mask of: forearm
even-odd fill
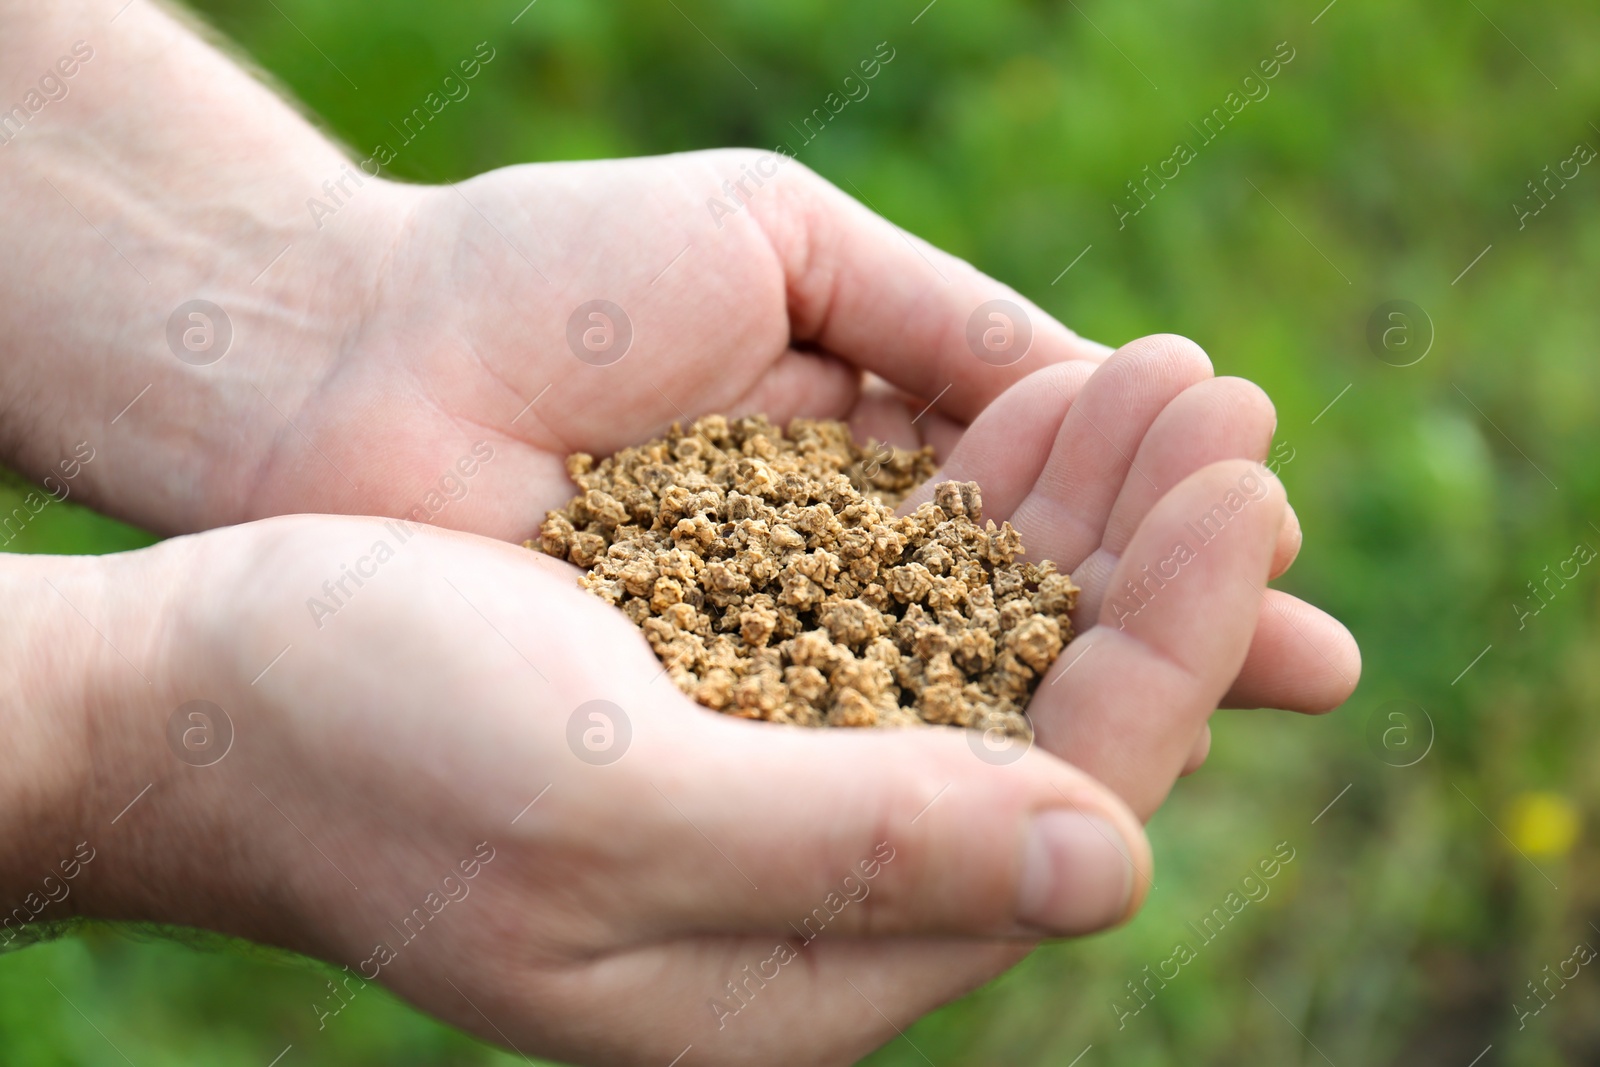
[[[354,253],[357,234],[392,214],[380,208],[394,189],[351,166],[339,150],[275,95],[148,0],[83,0],[46,4],[6,2],[0,4],[0,198],[7,208],[0,253],[0,458],[34,477],[45,478],[84,441],[97,455],[75,486],[97,507],[163,532],[234,522],[273,440],[297,432],[288,422],[336,356],[328,343],[374,265]],[[224,309],[233,339],[217,362],[225,326],[177,316],[173,345],[168,323],[179,306],[199,298]],[[309,198],[327,199],[323,183],[343,181],[350,209],[320,226],[307,212]]]

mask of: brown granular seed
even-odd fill
[[[525,544],[583,567],[582,586],[620,609],[640,627],[677,687],[707,707],[732,715],[812,726],[947,724],[1030,736],[1023,710],[1042,675],[1074,635],[1069,617],[1079,590],[1053,563],[1021,563],[1022,541],[1010,523],[983,523],[980,488],[973,482],[939,484],[933,501],[899,517],[893,507],[936,469],[932,452],[858,446],[842,422],[795,419],[784,433],[763,417],[711,417],[600,461],[580,452],[568,458],[567,471],[583,493],[547,516],[538,539]]]

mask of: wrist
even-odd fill
[[[7,635],[0,652],[0,728],[8,743],[0,753],[0,903],[14,919],[8,928],[0,915],[0,951],[48,923],[78,916],[199,926],[250,936],[276,935],[264,922],[282,908],[251,911],[263,894],[237,891],[265,883],[261,870],[239,877],[254,861],[228,844],[241,838],[234,820],[243,782],[219,772],[220,758],[231,748],[233,724],[224,717],[193,719],[184,711],[233,680],[224,611],[215,590],[239,590],[238,567],[249,567],[249,558],[230,561],[216,536],[173,539],[146,550],[103,557],[0,557],[0,586],[14,617],[28,621]]]
[[[137,552],[72,560],[37,558],[73,571],[60,580],[54,570],[25,577],[55,597],[42,580],[48,576],[84,616],[58,598],[54,616],[48,599],[29,599],[26,610],[48,620],[37,629],[73,646],[72,654],[58,656],[48,678],[33,677],[28,727],[40,736],[23,768],[29,774],[51,759],[54,744],[70,755],[44,779],[34,811],[51,811],[47,841],[33,846],[18,869],[30,870],[68,844],[87,843],[95,855],[74,883],[67,915],[201,928],[313,952],[331,940],[317,925],[316,879],[282,861],[306,846],[299,827],[315,832],[315,823],[296,811],[308,755],[286,740],[271,707],[257,698],[278,679],[267,675],[294,638],[277,596],[285,532],[306,519],[289,519],[176,538]]]
[[[0,778],[0,951],[49,923],[81,914],[86,894],[102,872],[94,866],[108,840],[102,831],[114,814],[100,811],[106,802],[95,785],[96,731],[92,718],[93,705],[118,689],[133,697],[149,687],[139,674],[150,670],[150,629],[129,626],[111,580],[111,558],[7,556],[0,557],[0,589],[13,619],[27,622],[9,627],[0,644]]]

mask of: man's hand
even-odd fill
[[[0,187],[15,193],[23,226],[13,255],[0,259],[0,284],[34,295],[7,305],[0,387],[15,401],[4,417],[8,459],[41,477],[83,441],[96,452],[74,487],[88,504],[168,533],[284,513],[318,511],[401,516],[517,541],[572,492],[562,462],[572,450],[604,454],[707,412],[850,417],[861,432],[949,449],[972,418],[1033,370],[1062,364],[1049,398],[1057,419],[1108,350],[1080,338],[1008,288],[903,232],[797,163],[766,152],[722,151],[652,159],[511,167],[456,185],[406,187],[364,174],[272,95],[153,6],[133,5],[108,24],[113,7],[78,0],[48,9],[0,9],[0,48],[9,69],[49,61],[58,40],[104,40],[75,76],[71,95],[0,151]],[[1105,454],[1081,498],[1102,509],[1129,484],[1135,497],[1155,475],[1119,462],[1107,440],[1131,457],[1156,414],[1185,386],[1210,376],[1203,357],[1166,376],[1130,380],[1137,402],[1104,404],[1060,451]],[[1238,701],[1296,707],[1327,706],[1318,637],[1296,648],[1274,612],[1234,694]],[[227,320],[200,324],[201,340],[230,347],[178,358],[169,331],[171,313],[196,297],[218,305]],[[1258,438],[1259,411],[1222,405],[1213,423],[1182,423],[1198,440]],[[181,123],[156,118],[158,99],[186,100]],[[993,497],[1017,472],[973,471]],[[1045,557],[1073,548],[1029,538]],[[333,215],[307,210],[310,200],[339,203]],[[1211,458],[1260,457],[1226,447]],[[204,146],[205,167],[180,165]],[[1089,560],[1101,579],[1112,555]],[[1112,540],[1132,530],[1123,510]],[[985,304],[1011,302],[999,320]],[[1284,537],[1299,538],[1291,512]]]
[[[884,731],[805,730],[716,716],[679,695],[630,621],[577,586],[569,565],[495,541],[380,520],[301,517],[247,524],[97,561],[19,563],[11,600],[30,603],[49,642],[6,660],[40,665],[16,688],[33,712],[17,741],[28,752],[56,737],[59,753],[44,776],[61,791],[31,827],[40,857],[87,840],[98,852],[71,901],[85,915],[198,925],[287,946],[340,963],[493,1042],[588,1063],[665,1063],[692,1043],[701,1062],[841,1062],[862,1054],[919,1015],[1011,966],[1039,937],[1087,933],[1119,922],[1139,906],[1152,873],[1139,819],[1172,784],[1185,746],[1243,657],[1284,515],[1282,488],[1264,476],[1246,506],[1124,630],[1096,626],[1071,647],[1033,704],[1043,746],[997,760],[978,734],[952,729]],[[1260,474],[1237,460],[1205,467],[1150,508],[1118,566],[1158,559],[1206,502]],[[1127,746],[1079,745],[1075,722],[1128,730]],[[340,995],[305,1007],[328,1028],[361,983],[353,977]],[[1104,775],[1135,800],[1132,811],[1096,778]],[[1079,747],[1078,768],[1044,750]]]
[[[1108,350],[1078,338],[1016,293],[950,256],[909,237],[800,165],[770,153],[719,151],[661,158],[512,167],[462,183],[374,198],[398,224],[362,227],[363,237],[394,231],[367,256],[383,270],[348,296],[349,317],[334,326],[291,429],[283,427],[238,505],[244,518],[304,510],[405,515],[472,440],[486,436],[498,456],[470,497],[438,517],[441,525],[521,541],[572,494],[563,460],[576,450],[602,456],[708,413],[764,413],[781,425],[794,416],[847,418],[861,408],[864,371],[888,380],[915,404],[902,420],[926,408],[941,427],[966,422],[1033,368],[1056,362],[1098,363]],[[1004,367],[982,361],[967,342],[968,321],[983,303],[1006,298],[1020,310],[1032,342]],[[745,179],[749,207],[726,218],[707,210],[707,200],[725,201],[724,182],[764,167],[775,173],[758,187]]]
[[[69,0],[51,6],[0,4],[0,71],[53,70],[61,52],[84,45],[67,93],[0,146],[0,193],[13,210],[0,263],[0,289],[20,296],[0,309],[0,453],[38,478],[85,440],[99,457],[76,487],[90,505],[162,533],[186,532],[288,511],[404,515],[426,499],[476,440],[490,440],[498,457],[471,494],[428,521],[510,540],[527,536],[568,491],[561,462],[569,451],[609,452],[707,411],[844,417],[856,407],[864,371],[875,371],[930,409],[925,422],[966,421],[1031,369],[1053,362],[1103,359],[1105,347],[1083,341],[1007,287],[911,237],[793,161],[767,152],[715,151],[654,159],[510,167],[455,185],[403,186],[351,161],[298,114],[156,5]],[[1014,304],[1018,344],[985,363],[967,342],[969,321],[992,299]],[[619,309],[592,319],[594,300]]]
[[[676,692],[633,624],[575,584],[575,569],[536,553],[481,538],[368,519],[301,517],[248,524],[78,565],[44,585],[52,560],[31,561],[11,593],[39,603],[40,620],[80,669],[67,679],[35,676],[26,691],[78,745],[57,755],[81,791],[38,826],[59,829],[58,851],[87,840],[98,852],[71,901],[85,915],[189,924],[289,946],[382,982],[429,1011],[499,1044],[586,1063],[666,1064],[692,1042],[697,1063],[838,1063],[860,1056],[918,1016],[1016,962],[1039,937],[1088,933],[1120,922],[1139,906],[1152,873],[1140,822],[1104,785],[1039,750],[1003,766],[982,758],[965,730],[821,731],[748,722],[707,712]],[[341,998],[306,1004],[306,1021],[336,1028]],[[339,997],[360,996],[354,976]]]
[[[73,903],[87,913],[211,926],[342,961],[493,1041],[600,1062],[668,1062],[688,1045],[722,1062],[846,1058],[1015,961],[1034,937],[1101,929],[1138,907],[1150,864],[1138,822],[1203,750],[1204,719],[1220,698],[1321,708],[1341,695],[1310,654],[1354,668],[1334,629],[1290,636],[1298,606],[1267,599],[1292,625],[1274,630],[1258,593],[1299,539],[1279,486],[1243,462],[1262,451],[1259,408],[1232,406],[1191,352],[1106,356],[1004,287],[915,240],[794,163],[739,186],[760,152],[513,168],[452,187],[351,184],[331,220],[305,212],[346,162],[298,116],[151,5],[68,3],[0,6],[0,70],[42,70],[79,37],[97,45],[72,92],[0,151],[0,190],[17,209],[0,285],[25,296],[4,309],[5,456],[40,475],[85,439],[97,448],[79,483],[90,503],[162,531],[192,530],[300,509],[398,514],[509,539],[525,536],[570,491],[560,461],[569,450],[605,452],[707,411],[846,416],[903,444],[930,437],[948,449],[948,474],[983,481],[993,516],[1013,515],[1033,551],[1077,568],[1092,626],[1054,668],[1031,708],[1042,745],[1010,764],[986,760],[963,732],[809,733],[717,718],[671,690],[641,637],[620,614],[576,589],[567,566],[485,540],[364,520],[286,519],[215,532],[106,562],[29,563],[31,626],[0,716],[16,737],[1,811],[34,815],[0,836],[0,888],[16,893],[33,861],[105,840]],[[167,333],[173,309],[199,297],[222,307],[234,340],[215,361],[180,358]],[[1033,337],[1022,359],[984,359],[968,338],[975,312],[996,298],[1016,304]],[[1228,518],[1182,561],[1173,548],[1220,500]],[[215,762],[205,741],[225,719],[232,743]]]

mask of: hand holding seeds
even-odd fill
[[[1086,933],[1123,920],[1142,902],[1153,868],[1138,818],[1151,812],[1193,756],[1218,700],[1272,691],[1307,709],[1337,701],[1355,655],[1333,622],[1288,600],[1262,606],[1266,579],[1289,562],[1296,542],[1280,486],[1256,464],[1271,435],[1271,409],[1253,386],[1211,377],[1205,359],[1188,343],[1159,338],[1129,346],[1088,375],[1071,364],[1042,368],[1003,393],[944,457],[943,474],[984,485],[985,552],[1016,551],[991,514],[1082,589],[1059,630],[1078,634],[1053,663],[1012,652],[1038,676],[1027,710],[1039,743],[1010,761],[986,759],[977,733],[941,725],[892,730],[797,729],[710,712],[683,693],[625,609],[579,586],[580,569],[502,541],[365,519],[302,516],[252,523],[93,563],[57,591],[94,617],[101,632],[80,675],[93,681],[96,811],[156,786],[126,819],[147,842],[137,866],[98,862],[78,896],[86,912],[206,926],[295,947],[351,967],[454,1022],[516,1047],[581,1061],[664,1064],[692,1043],[704,1063],[843,1062],[893,1035],[882,1014],[860,1011],[862,992],[889,1018],[912,1018],[1010,967],[1041,937]],[[237,736],[230,753],[203,773],[173,760],[161,731],[175,705],[199,692],[228,710]],[[480,844],[496,856],[464,902],[395,951],[391,925]],[[1329,658],[1327,677],[1305,669],[1293,643],[1251,675],[1248,651],[1282,609]],[[900,505],[911,516],[929,492],[945,516],[978,510],[973,492],[934,478]],[[51,633],[82,629],[81,617],[49,591],[34,613]],[[349,562],[359,576],[330,615],[306,609]],[[884,581],[938,620],[928,551],[929,588],[882,573]],[[150,684],[132,687],[115,646],[139,660]],[[879,468],[890,492],[924,468]],[[1048,575],[1022,573],[1029,610]],[[683,514],[693,537],[723,531]],[[1143,601],[1117,599],[1128,580],[1145,590]],[[873,650],[830,614],[846,644]]]
[[[303,230],[304,197],[349,162],[305,121],[152,4],[120,11],[115,37],[58,121],[85,121],[8,149],[0,185],[25,237],[2,258],[8,463],[40,476],[80,441],[106,441],[73,487],[92,506],[161,532],[211,532],[96,560],[14,560],[7,601],[29,624],[7,632],[2,890],[116,824],[112,846],[74,884],[83,915],[197,925],[282,944],[347,966],[488,1040],[559,1058],[613,1064],[840,1063],[996,974],[1045,937],[1098,931],[1138,908],[1152,862],[1140,822],[1207,749],[1206,718],[1219,702],[1320,710],[1354,685],[1357,657],[1341,626],[1309,606],[1265,588],[1294,556],[1299,531],[1279,484],[1261,472],[1272,429],[1271,405],[1252,386],[1213,377],[1206,357],[1173,338],[1138,340],[1115,353],[1079,337],[1009,288],[910,236],[795,162],[729,216],[704,204],[765,153],[705,151],[675,157],[511,167],[446,187],[403,185],[372,177],[313,233]],[[777,430],[794,420],[836,420],[921,459],[885,457],[855,482],[785,467]],[[633,474],[544,524],[574,496],[565,458],[605,457],[723,412],[735,421],[701,425],[670,456],[698,475]],[[105,24],[86,4],[11,5],[1,52]],[[156,328],[201,293],[238,345],[195,359]],[[493,856],[463,898],[396,947],[396,929],[465,858]],[[173,715],[211,701],[230,744],[214,760],[184,749]],[[794,423],[816,460],[848,454],[841,429]],[[1037,742],[1014,759],[990,759],[976,728]],[[83,273],[107,258],[103,217],[139,272]],[[1003,303],[1019,350],[995,352],[984,310]],[[689,455],[702,434],[740,460],[721,468]],[[894,514],[862,490],[901,492],[931,473]],[[586,347],[593,308],[606,307],[605,352]],[[798,729],[793,723],[904,724],[906,729]],[[537,536],[571,564],[511,544]]]
[[[333,560],[355,560],[395,534],[380,520],[300,517],[250,524],[111,560],[115,571],[62,589],[94,612],[110,642],[137,650],[151,612],[167,620],[166,643],[192,652],[151,676],[153,689],[104,703],[92,730],[117,757],[98,773],[104,802],[161,783],[136,825],[152,842],[138,876],[108,863],[82,899],[95,912],[207,926],[304,949],[357,969],[458,1024],[557,1058],[623,1063],[668,1062],[691,1043],[707,1063],[846,1062],[893,1034],[881,1015],[857,1011],[861,990],[891,1019],[916,1016],[1014,964],[1040,936],[1085,933],[1122,920],[1140,904],[1152,872],[1138,817],[1169,787],[1193,731],[1232,679],[1247,647],[1285,513],[1281,487],[1263,480],[1263,490],[1125,630],[1093,625],[1071,644],[1105,642],[1063,674],[1047,673],[1031,709],[1043,744],[1004,765],[982,759],[962,729],[805,730],[708,712],[670,684],[646,638],[623,612],[577,586],[577,570],[522,547],[417,528],[319,631],[303,609]],[[1154,504],[1122,552],[1122,571],[1161,559],[1192,517],[1258,471],[1237,459],[1204,467]],[[178,774],[158,730],[176,698],[199,690],[229,710],[238,738],[230,755],[201,774]],[[388,956],[375,952],[439,877],[483,842],[496,856],[466,900]],[[91,590],[185,589],[177,576],[207,573],[201,592],[97,604]],[[1135,796],[1134,810],[1088,773],[1044,750],[1077,746],[1085,763]],[[95,677],[116,678],[127,669],[104,650]],[[854,1021],[818,1031],[817,1016]]]
[[[1042,678],[1075,631],[1071,617],[1081,591],[1052,559],[1033,553],[1010,522],[982,527],[981,483],[932,480],[933,450],[889,452],[855,442],[844,425],[796,420],[785,433],[765,419],[709,417],[601,461],[579,453],[567,465],[583,492],[545,520],[535,547],[587,569],[581,584],[639,624],[675,685],[704,705],[735,716],[804,725],[858,726],[950,724],[1032,740],[1033,727],[1024,714]],[[1018,521],[1081,573],[1095,608],[1077,612],[1083,628],[1113,624],[1124,636],[1144,631],[1137,618],[1248,507],[1265,499],[1276,480],[1264,467],[1249,472],[1176,536],[1164,558],[1134,570],[1113,567],[1156,494],[1209,459],[1263,459],[1272,434],[1270,403],[1248,382],[1209,379],[1209,362],[1188,343],[1173,339],[1131,346],[1092,377],[1076,408],[1051,402],[1069,397],[1063,368],[1048,368],[1014,386],[959,442],[951,465],[995,478]],[[1359,671],[1353,646],[1337,623],[1313,608],[1264,588],[1292,562],[1300,534],[1289,513],[1277,533],[1270,573],[1244,583],[1262,600],[1262,624],[1270,640],[1292,627],[1304,643],[1289,650],[1308,661],[1295,674],[1294,706],[1313,712],[1342,702]],[[1123,486],[1114,498],[1103,486],[1080,484],[1077,499],[1063,497],[1052,474],[1084,461],[1116,467]],[[1178,749],[1160,764],[1194,769],[1210,744],[1205,718],[1223,692],[1176,731]],[[1092,764],[1094,752],[1074,753],[1057,701],[1045,701],[1050,739]],[[1130,800],[1156,802],[1166,791],[1142,774],[1123,790]],[[1096,408],[1132,405],[1133,420],[1101,412],[1127,448],[1098,429]],[[1135,749],[1149,718],[1116,733],[1114,748]],[[1110,639],[1091,630],[1092,640],[1073,649],[1072,663]],[[896,517],[891,508],[909,492],[922,504]],[[1219,405],[1237,415],[1219,426],[1203,424]],[[1157,729],[1148,743],[1172,750],[1174,733]],[[1040,482],[1019,497],[1014,486],[1032,473]],[[1147,474],[1129,452],[1136,447],[1157,475]],[[1215,672],[1215,655],[1193,666]],[[1141,416],[1152,431],[1137,441]],[[1092,552],[1096,525],[1107,531]],[[1133,391],[1140,375],[1155,383]],[[1252,678],[1234,689],[1249,694]]]

